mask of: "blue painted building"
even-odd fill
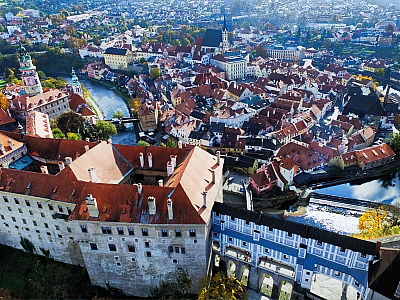
[[[269,283],[271,288],[268,294],[272,299],[276,299],[284,284],[291,283],[293,291],[304,294],[310,291],[312,282],[318,273],[342,282],[342,300],[346,293],[348,288],[352,287],[356,291],[358,299],[394,299],[400,278],[400,272],[395,270],[389,270],[388,266],[398,260],[399,251],[380,249],[380,242],[371,242],[357,239],[309,226],[266,215],[229,206],[225,204],[215,203],[212,216],[212,242],[214,261],[219,267],[224,262],[227,273],[238,278],[251,290],[266,294],[268,289],[265,285],[268,277],[274,283]],[[378,279],[382,275],[390,277],[392,282],[389,284]],[[388,253],[392,253],[392,259],[388,260]]]

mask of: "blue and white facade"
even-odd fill
[[[320,274],[340,280],[343,286],[343,294],[350,285],[358,292],[362,299],[371,299],[372,292],[368,285],[369,264],[379,255],[379,244],[356,239],[308,226],[258,213],[230,207],[216,202],[213,210],[212,221],[213,250],[214,256],[218,256],[221,261],[228,262],[227,270],[234,264],[242,266],[251,271],[248,276],[249,288],[259,291],[262,285],[262,273],[269,277],[281,278],[277,281],[291,282],[295,291],[303,293],[310,290],[314,274]],[[243,272],[235,274],[239,279]]]

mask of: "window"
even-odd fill
[[[321,241],[317,241],[317,245],[322,246],[322,242]]]
[[[117,227],[117,231],[119,235],[124,235],[124,231],[122,227]]]
[[[150,243],[149,242],[145,242],[145,248],[149,248],[150,247]]]
[[[3,196],[3,198],[4,202],[8,202],[8,200],[7,196]]]
[[[111,227],[107,226],[102,226],[101,229],[102,229],[102,233],[105,234],[109,234],[113,233],[111,231]]]
[[[36,226],[38,226],[36,221],[33,221],[33,225]]]
[[[335,271],[334,275],[336,276],[340,276],[340,272],[339,271]]]
[[[318,268],[318,264],[315,264],[314,267],[316,270]]]
[[[87,226],[85,225],[81,225],[80,224],[81,230],[83,233],[87,233]]]
[[[355,284],[358,288],[360,285],[360,283],[356,281]]]
[[[9,211],[12,211],[12,208],[11,207],[7,207]]]
[[[267,248],[265,248],[264,252],[267,253],[269,253],[271,251]]]
[[[43,213],[41,213],[41,217],[45,218],[45,214]]]
[[[136,250],[135,251],[135,246],[133,245],[128,245],[128,252],[135,252]]]
[[[246,225],[249,225],[250,223],[247,219],[245,222]]]
[[[26,224],[27,224],[27,223],[26,219],[22,219],[23,223]]]
[[[73,232],[72,231],[70,227],[67,227],[67,232],[69,233]]]
[[[272,227],[268,227],[269,232],[270,231],[273,231],[273,228]]]
[[[48,224],[46,223],[44,223],[45,228],[49,228]]]
[[[52,204],[48,204],[48,206],[49,210],[53,210],[53,205]]]
[[[164,229],[163,228],[161,232],[162,236],[163,237],[167,237],[168,235],[168,230]]]
[[[1,215],[1,219],[5,220],[3,219],[5,219],[4,215]]]
[[[181,231],[182,230],[179,229],[175,230],[175,236],[177,237],[181,237],[182,235]]]
[[[229,242],[232,242],[233,240],[233,238],[232,237],[228,237]]]
[[[242,242],[243,247],[244,246],[247,246],[247,242]]]
[[[108,244],[109,250],[112,251],[117,251],[116,246],[115,244]]]
[[[46,232],[48,236],[51,236],[51,233],[50,232]]]
[[[37,202],[37,205],[39,209],[42,209],[42,205],[41,202]]]
[[[173,261],[174,264],[177,264],[178,262],[177,258],[176,260],[175,258]]]
[[[192,229],[190,230],[189,231],[189,236],[192,237],[196,237],[196,230]]]
[[[128,228],[128,234],[130,235],[134,235],[134,229],[132,228]]]
[[[59,212],[63,213],[63,207],[60,205],[58,205],[58,208]]]
[[[289,237],[292,237],[292,233],[287,233],[288,238]]]
[[[21,208],[18,208],[19,213],[21,213],[22,215],[23,212]]]
[[[179,253],[179,247],[175,247],[175,253]]]
[[[32,215],[33,215],[33,211],[31,210],[29,210],[29,214]]]
[[[131,259],[132,262],[135,262],[136,260],[133,256]]]
[[[185,248],[183,247],[181,247],[181,253],[184,254],[185,254]]]
[[[71,213],[71,208],[69,207],[67,207],[67,211],[70,216]]]
[[[60,230],[60,226],[59,225],[55,225],[55,229],[58,230]]]
[[[14,198],[15,203],[18,205],[20,204],[19,200],[17,199],[19,198]]]
[[[345,248],[341,247],[340,250],[340,252],[345,252]]]
[[[142,236],[148,236],[148,229],[146,228],[142,228]]]
[[[26,206],[31,206],[30,203],[30,201],[29,200],[25,200]]]
[[[12,217],[12,221],[15,222],[16,222],[16,218],[14,217]]]
[[[231,215],[231,221],[235,221],[235,217],[232,217]]]
[[[90,246],[91,250],[98,250],[97,244],[95,243],[90,243]]]
[[[59,236],[57,237],[62,238],[62,235],[60,234],[57,235]]]
[[[119,262],[116,263],[117,266],[121,266],[121,263]]]
[[[365,253],[361,253],[361,257],[364,258],[366,258],[366,254]]]
[[[151,257],[151,252],[149,251],[146,252],[146,257]]]

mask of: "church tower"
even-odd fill
[[[29,96],[34,96],[43,93],[43,89],[39,79],[39,77],[36,71],[36,67],[32,63],[31,56],[27,53],[25,48],[21,44],[18,49],[19,57],[20,70],[22,74],[21,77],[22,77],[25,93]]]
[[[72,85],[73,93],[76,94],[80,95],[83,99],[83,94],[81,85],[78,78],[75,73],[74,69],[72,67]]]
[[[224,21],[222,33],[223,39],[223,43],[222,41],[223,47],[223,51],[225,52],[229,50],[229,43],[228,36],[228,32],[226,24],[226,19],[224,14]]]

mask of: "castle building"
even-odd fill
[[[208,274],[210,255],[211,210],[215,201],[222,201],[222,179],[223,159],[212,155],[197,147],[181,149],[116,145],[104,142],[99,144],[76,141],[35,138],[26,136],[24,140],[33,163],[28,167],[33,170],[40,168],[41,173],[0,168],[0,243],[21,249],[21,240],[32,244],[37,254],[45,254],[41,249],[50,250],[50,257],[58,261],[84,266],[88,271],[92,284],[121,289],[125,294],[144,297],[149,295],[150,288],[159,284],[160,280],[173,280],[175,271],[182,268],[188,271],[193,280],[193,293],[198,291],[201,279]]]
[[[27,96],[34,96],[43,93],[43,89],[38,75],[36,71],[36,67],[33,65],[31,57],[26,51],[26,50],[21,44],[18,49],[19,57],[20,70],[22,74],[22,79],[24,86],[24,90]]]
[[[121,48],[107,48],[104,54],[105,64],[109,66],[110,68],[115,69],[127,69],[128,65],[128,64],[132,63],[133,59],[132,53],[129,49]]]

